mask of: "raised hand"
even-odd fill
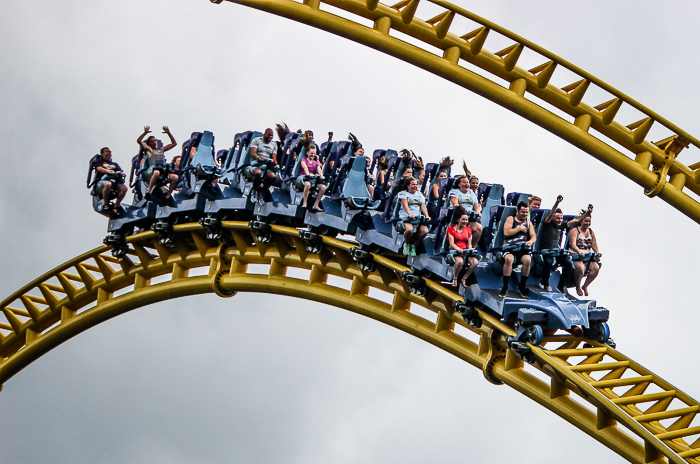
[[[169,128],[167,127],[169,126],[163,126],[163,133],[169,134],[170,132]]]
[[[588,212],[591,213],[592,213],[593,209],[593,205],[591,204],[589,204],[588,207]]]
[[[144,126],[144,134],[150,133],[151,132],[150,127],[151,126]]]
[[[557,203],[559,203],[563,201],[563,197],[562,195],[558,195],[557,199]]]

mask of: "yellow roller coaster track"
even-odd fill
[[[484,324],[479,328],[470,327],[452,307],[461,297],[436,282],[427,281],[427,293],[421,298],[410,292],[400,273],[408,269],[402,259],[373,255],[378,267],[373,272],[361,271],[349,254],[354,243],[323,237],[323,251],[309,254],[296,229],[273,225],[270,243],[257,242],[255,234],[245,222],[223,222],[224,234],[220,241],[207,240],[200,224],[175,225],[173,246],[162,245],[152,230],[128,237],[128,253],[121,261],[113,257],[107,247],[100,247],[70,261],[25,286],[0,303],[6,322],[0,323],[0,385],[36,359],[68,339],[104,321],[139,307],[172,298],[212,292],[226,298],[240,291],[286,295],[324,303],[356,312],[404,331],[434,345],[483,370],[486,379],[496,384],[505,384],[530,397],[633,463],[700,463],[700,439],[687,443],[684,438],[700,433],[700,427],[691,425],[700,408],[699,403],[611,347],[568,335],[545,334],[542,348],[534,347],[535,364],[525,364],[507,347],[506,338],[514,331],[487,312],[478,310]]]
[[[457,6],[441,0],[422,0],[442,12],[425,21],[416,17],[419,0],[402,0],[391,7],[374,0],[306,0],[302,3],[292,0],[228,0],[236,3],[272,13],[333,33],[383,52],[431,72],[478,94],[535,123],[591,155],[643,187],[648,197],[658,196],[695,221],[700,223],[700,163],[685,165],[677,159],[680,152],[691,145],[700,148],[700,141],[664,118],[597,78],[529,41],[495,24]],[[486,50],[487,38],[499,35],[512,41],[512,45],[494,53]],[[615,118],[623,105],[633,108],[642,118],[633,122],[620,122]],[[527,70],[517,66],[523,52],[539,56],[541,64]],[[575,75],[570,84],[558,88],[550,82],[562,68],[568,76]],[[653,143],[645,138],[654,124],[664,127],[664,138]],[[467,68],[467,63],[507,83],[507,88]],[[587,92],[607,95],[606,101],[589,104],[585,101]],[[473,29],[455,31],[452,25],[457,17],[473,25]],[[420,43],[422,48],[392,36],[393,30],[403,33]],[[545,103],[569,116],[568,120],[546,109]],[[324,10],[329,6],[343,17]],[[611,141],[625,153],[605,142]],[[219,4],[224,0],[210,0]]]

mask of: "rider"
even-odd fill
[[[540,197],[533,195],[528,198],[528,203],[529,209],[527,217],[528,220],[530,220],[530,214],[533,210],[540,209],[541,207],[541,201],[542,201]]]
[[[455,212],[458,219],[457,223],[446,230],[450,251],[456,251],[452,286],[457,286],[458,277],[464,263],[463,253],[472,248],[472,231],[468,225],[469,219],[469,215],[462,207],[458,207]],[[474,272],[478,263],[478,259],[473,256],[468,258],[469,262],[469,266],[461,280],[462,284],[466,287],[467,278]]]
[[[318,159],[317,150],[315,145],[310,145],[307,151],[307,158],[301,160],[300,164],[304,174],[304,185],[303,200],[300,208],[306,208],[310,191],[312,187],[318,187],[318,192],[311,212],[318,212],[322,211],[319,205],[321,199],[327,187],[327,182],[323,175],[320,161]]]
[[[169,136],[171,143],[158,150],[156,136],[149,136],[144,143],[143,138],[151,131],[149,126],[144,126],[144,132],[137,138],[137,143],[146,154],[145,164],[147,167],[143,174],[143,178],[149,182],[148,188],[144,197],[150,201],[151,193],[157,181],[163,174],[167,173],[166,159],[164,153],[177,146],[176,142],[168,127],[163,125],[163,132]],[[170,199],[172,192],[178,184],[178,175],[171,173],[168,175],[169,187],[166,195],[166,199]]]
[[[552,250],[560,248],[561,237],[561,233],[576,224],[578,224],[591,213],[593,206],[589,205],[587,210],[578,217],[571,220],[565,223],[563,221],[563,214],[558,205],[563,201],[563,196],[559,195],[554,205],[544,220],[540,232],[540,250]],[[561,254],[556,256],[544,255],[543,258],[544,263],[541,284],[545,290],[549,290],[549,285],[550,273],[560,264],[562,268],[562,274],[557,289],[560,293],[565,293],[566,283],[574,270],[572,261],[568,254]]]
[[[421,242],[429,232],[428,226],[430,219],[427,209],[424,195],[418,191],[418,184],[415,178],[411,177],[407,180],[406,189],[399,192],[397,197],[400,203],[399,210],[399,219],[403,222],[405,229],[403,251],[404,255],[416,255],[415,245]],[[414,227],[418,228],[414,233]]]
[[[467,175],[462,175],[455,180],[453,185],[455,186],[449,193],[448,198],[452,207],[462,206],[467,213],[474,212],[478,214],[481,213],[481,205],[478,200],[477,194],[471,186],[473,183],[478,191],[479,179],[472,176],[473,182]],[[473,215],[469,225],[473,232],[472,243],[477,246],[482,234],[483,228],[481,224]]]
[[[104,204],[103,211],[109,210],[109,203],[112,186],[115,182],[117,185],[117,195],[115,203],[112,210],[116,215],[120,215],[119,208],[120,204],[126,194],[128,189],[124,183],[125,174],[118,163],[111,161],[112,153],[108,147],[104,147],[100,149],[101,159],[96,163],[95,168],[97,177],[95,191],[101,192]]]
[[[595,235],[590,227],[591,223],[591,216],[590,212],[582,221],[580,226],[571,230],[569,237],[569,248],[579,255],[585,255],[593,252],[598,259],[603,254],[599,252]],[[574,277],[576,284],[576,291],[579,296],[588,296],[588,287],[593,280],[597,277],[600,269],[598,263],[592,260],[585,264],[580,259],[573,262],[575,268]],[[581,287],[581,281],[586,271],[588,274],[585,284]]]
[[[504,240],[503,245],[510,245],[520,243],[525,243],[531,247],[536,242],[536,233],[531,223],[527,218],[529,210],[528,203],[520,202],[517,206],[517,211],[516,216],[509,216],[506,220],[504,226]],[[506,297],[509,282],[513,267],[519,261],[522,263],[521,278],[518,288],[520,295],[524,298],[528,297],[526,283],[529,274],[531,263],[530,251],[523,250],[514,252],[510,251],[504,252],[503,279],[503,286],[498,296]]]
[[[250,149],[251,167],[253,167],[253,189],[256,191],[261,191],[269,187],[276,178],[276,161],[277,143],[272,141],[273,137],[273,130],[267,127],[262,137],[257,137],[251,141]],[[262,179],[263,173],[263,169],[265,169],[265,180]]]

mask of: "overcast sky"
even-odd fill
[[[135,141],[144,126],[169,126],[180,144],[194,131],[212,130],[219,148],[230,147],[235,133],[286,121],[292,129],[313,129],[318,138],[332,129],[338,139],[352,130],[367,148],[410,148],[430,162],[446,155],[465,160],[482,181],[503,183],[507,190],[540,194],[546,208],[562,193],[566,213],[594,203],[593,225],[604,260],[600,276],[591,287],[592,296],[611,311],[611,332],[620,350],[695,398],[700,398],[696,331],[700,318],[695,299],[698,225],[658,199],[647,199],[639,186],[533,124],[457,86],[373,50],[301,24],[227,2],[216,6],[205,0],[38,1],[2,3],[0,18],[0,197],[0,295],[6,295],[55,266],[101,244],[108,222],[94,212],[84,182],[88,160],[104,145],[112,148],[114,159],[125,166],[137,150]],[[0,454],[3,463],[240,463],[495,462],[516,458],[521,462],[621,462],[620,458],[564,421],[507,387],[490,385],[479,371],[432,346],[382,324],[336,308],[283,297],[243,295],[224,300],[208,294],[144,307],[93,328],[47,354],[6,383],[0,395]],[[700,4],[693,1],[488,1],[459,0],[460,5],[535,42],[611,84],[696,136],[700,133],[697,91]],[[697,149],[679,155],[688,164],[700,161]],[[494,52],[509,44],[486,42],[486,48]]]

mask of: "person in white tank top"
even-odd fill
[[[603,254],[599,252],[595,235],[591,228],[591,215],[584,217],[580,226],[572,229],[569,236],[569,248],[575,253],[580,254],[584,254],[592,252],[596,253],[599,258]],[[588,263],[580,261],[574,261],[575,272],[574,277],[576,284],[576,291],[579,296],[588,296],[588,287],[597,276],[600,268],[597,262],[592,261]],[[581,282],[587,270],[588,275],[583,286],[581,286]]]
[[[144,179],[148,180],[149,184],[145,197],[148,200],[157,181],[165,171],[166,159],[164,153],[177,146],[177,143],[167,126],[163,126],[163,132],[169,136],[171,143],[162,147],[162,149],[158,151],[156,136],[149,136],[144,143],[143,139],[147,134],[151,132],[150,126],[145,126],[144,131],[137,140],[137,144],[146,152],[146,158],[144,164],[147,165],[147,169],[144,173]],[[170,173],[168,175],[169,189],[166,195],[166,199],[170,199],[172,192],[177,185],[179,178],[178,174]]]

